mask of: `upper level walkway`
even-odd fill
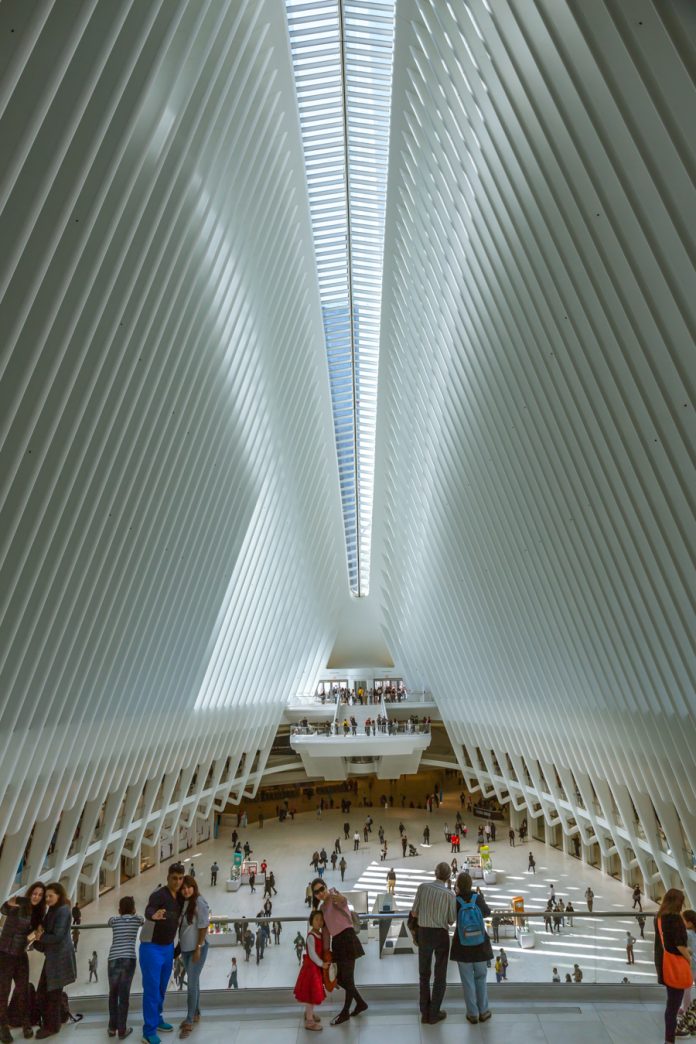
[[[430,746],[430,722],[414,714],[405,721],[398,722],[390,718],[386,703],[350,705],[340,702],[333,705],[333,718],[300,726],[293,726],[290,738],[291,747],[301,756],[305,770],[310,777],[321,776],[328,779],[344,779],[349,776],[375,773],[379,779],[388,779],[417,772],[422,753]]]

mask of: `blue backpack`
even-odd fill
[[[474,892],[468,902],[457,896],[458,911],[457,920],[457,927],[459,940],[462,946],[474,946],[482,944],[485,940],[486,935],[483,916],[477,902],[477,897]]]

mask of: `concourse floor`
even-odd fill
[[[353,808],[349,817],[351,828],[361,828],[369,812],[375,821],[369,842],[354,853],[352,840],[342,844],[348,866],[343,886],[338,871],[326,870],[327,883],[346,890],[357,888],[368,890],[371,901],[384,887],[387,870],[393,865],[397,876],[396,896],[398,909],[408,910],[418,883],[431,877],[436,862],[453,858],[444,837],[444,823],[453,824],[459,799],[452,793],[441,809],[430,814],[418,809]],[[552,967],[556,966],[563,978],[579,962],[586,982],[620,983],[625,975],[633,983],[655,983],[650,922],[646,928],[646,940],[641,942],[635,918],[603,920],[598,916],[564,929],[559,936],[538,932],[536,948],[521,951],[514,938],[500,936],[509,958],[508,980],[551,982]],[[490,905],[508,905],[512,895],[523,895],[528,909],[543,909],[551,881],[558,896],[571,900],[577,910],[585,910],[584,892],[589,884],[595,892],[594,914],[631,908],[631,889],[551,847],[532,841],[513,848],[508,843],[506,826],[501,823],[499,841],[492,846],[494,867],[501,872],[498,885],[483,888]],[[240,833],[242,841],[248,838],[258,862],[265,858],[277,878],[278,895],[273,900],[273,915],[305,917],[304,889],[314,874],[309,862],[313,851],[324,846],[329,854],[347,816],[332,810],[318,819],[314,813],[299,813],[293,821],[267,820],[262,830],[255,824]],[[291,939],[305,925],[284,925],[280,946],[267,947],[263,961],[246,963],[240,946],[210,946],[201,988],[224,988],[232,955],[239,961],[239,986],[260,987],[294,984],[298,966]],[[231,828],[223,828],[223,835],[183,854],[195,863],[198,882],[215,915],[254,917],[262,907],[263,886],[260,880],[253,896],[246,885],[237,893],[226,893],[225,880],[231,857]],[[106,963],[111,934],[108,929],[82,930],[78,950],[78,981],[69,991],[78,994],[105,993]],[[356,970],[357,982],[386,983],[417,982],[417,959],[414,954],[389,954],[379,959],[376,941],[371,940]],[[120,894],[133,895],[140,913],[150,892],[164,880],[169,859],[83,908],[83,923],[104,922],[116,911]],[[398,828],[401,819],[412,842],[420,841],[427,821],[433,842],[428,849],[418,844],[418,857],[401,858]],[[477,820],[468,815],[469,837],[457,858],[460,864],[467,854],[474,854]],[[633,967],[626,966],[625,937],[628,928],[638,937]],[[93,949],[99,954],[99,983],[88,983],[87,960]],[[391,853],[382,864],[377,829],[383,824]],[[215,859],[221,867],[217,887],[209,888],[209,868]],[[526,873],[528,851],[534,851],[537,874]],[[456,966],[450,965],[449,981],[459,984]],[[132,988],[140,990],[138,971]],[[656,908],[647,901],[645,910]]]
[[[473,1044],[582,1044],[590,1040],[595,1044],[654,1044],[663,1040],[662,1010],[655,1004],[604,1004],[558,1005],[535,1006],[531,1011],[523,1005],[495,1008],[492,1019],[485,1025],[468,1025],[462,1011],[450,1011],[447,1019],[436,1026],[422,1026],[413,1006],[376,1006],[339,1027],[328,1026],[329,1010],[323,1013],[324,1030],[321,1035],[306,1031],[297,1010],[290,1009],[260,1018],[258,1013],[217,1010],[198,1025],[191,1036],[191,1044],[195,1044],[197,1036],[207,1044],[240,1044],[244,1041],[261,1041],[265,1044],[294,1044],[316,1038],[355,1044],[383,1044],[386,1034],[398,1032],[399,1044],[459,1044],[463,1041]],[[101,1044],[105,1038],[105,1022],[92,1015],[78,1025],[62,1031],[61,1038],[68,1036],[77,1044]],[[135,1029],[131,1040],[139,1041],[139,1028],[134,1020]]]

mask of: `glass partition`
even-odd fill
[[[489,971],[489,982],[495,983],[498,974],[502,983],[592,983],[648,985],[656,982],[653,960],[653,914],[638,915],[632,911],[564,914],[524,911],[516,914],[509,908],[494,911],[486,923],[496,957],[502,949],[507,962],[497,974],[493,961]],[[233,957],[237,962],[239,988],[294,986],[307,928],[306,914],[290,917],[252,919],[213,916],[208,937],[209,948],[201,983],[203,990],[227,989]],[[360,937],[366,954],[356,965],[356,981],[372,985],[418,983],[417,949],[406,926],[407,911],[363,916]],[[71,996],[98,995],[107,993],[107,963],[112,931],[105,925],[82,925],[72,933],[77,943],[78,980],[67,989]],[[185,980],[175,967],[169,990],[185,990]],[[257,952],[256,939],[263,925],[268,925],[267,941]],[[448,982],[459,985],[457,967],[450,961]],[[133,981],[132,993],[142,991],[139,968]],[[32,970],[40,969],[41,956],[32,955]],[[90,962],[95,951],[97,955],[96,971],[90,972]],[[634,940],[630,953],[628,942]]]

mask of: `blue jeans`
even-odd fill
[[[200,1013],[199,1005],[200,999],[200,977],[208,954],[208,942],[201,947],[200,957],[197,962],[193,960],[194,951],[182,951],[181,956],[185,966],[187,975],[187,1013],[185,1021],[193,1024],[194,1016]]]
[[[139,952],[143,992],[143,1037],[157,1036],[157,1028],[162,1021],[162,1013],[167,986],[172,972],[174,948],[173,944],[163,945],[150,942],[141,942]]]
[[[460,976],[463,987],[467,1014],[471,1016],[478,1016],[486,1013],[489,1009],[487,990],[487,962],[457,962]]]
[[[107,961],[107,971],[109,986],[109,1029],[116,1031],[122,1036],[126,1034],[129,1006],[130,990],[136,966],[136,958],[120,958]]]

